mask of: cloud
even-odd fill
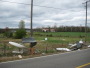
[[[83,0],[32,0],[34,1],[33,12],[33,25],[34,29],[36,27],[41,27],[54,26],[56,22],[57,26],[62,26],[60,25],[67,26],[77,26],[81,24],[81,25],[85,25],[85,8],[84,6],[86,5],[82,4],[85,1]],[[27,25],[24,27],[29,28],[30,26],[30,11],[31,13],[30,7],[32,6],[28,5],[18,4],[14,3],[2,2],[0,0],[0,21],[1,25],[0,23],[0,28],[4,28],[7,27],[13,28],[11,27],[15,28],[17,27],[18,29],[18,25],[20,21],[20,20],[24,20],[25,21],[25,25]],[[31,4],[31,0],[11,0],[13,1],[7,0],[2,0],[5,1],[15,2],[22,3]],[[90,3],[88,3],[88,24],[90,21]],[[52,8],[46,8],[48,7],[54,7]],[[41,6],[43,7],[40,7]]]

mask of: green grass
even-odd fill
[[[85,33],[81,32],[37,32],[34,34],[40,34],[46,36],[44,35],[48,35],[59,36],[76,36],[83,35],[83,37]]]
[[[61,36],[72,37],[76,37],[85,36],[85,33],[83,32],[36,32],[33,34],[39,34],[43,36],[49,35],[56,36]],[[90,38],[90,33],[88,33],[87,34]]]
[[[83,32],[34,32],[34,36],[37,41],[39,41],[44,40],[47,36],[48,40],[45,42],[51,43],[49,44],[53,43],[57,43],[58,44],[59,43],[63,44],[61,43],[75,43],[75,42],[80,40],[81,38],[84,42],[85,38],[85,33]],[[0,38],[0,41],[6,40],[9,41],[17,41],[15,42],[20,41],[21,41],[21,39],[17,39],[7,38]],[[90,33],[87,33],[87,40],[89,43],[90,39]],[[29,37],[29,35],[26,36]]]

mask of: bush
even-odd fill
[[[8,31],[4,33],[4,36],[8,38],[13,37],[13,33],[9,31]]]
[[[26,30],[24,29],[20,29],[15,32],[15,37],[16,39],[20,39],[26,36]]]

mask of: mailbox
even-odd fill
[[[30,48],[31,46],[31,48],[37,44],[36,40],[32,37],[28,38],[24,38],[22,39],[22,43],[31,43]]]

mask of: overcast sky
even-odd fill
[[[81,4],[85,2],[85,0],[33,0],[34,2],[33,17],[33,25],[34,29],[36,27],[49,27],[47,26],[53,27],[54,25],[59,26],[84,26],[85,24],[85,4]],[[18,23],[19,25],[20,20],[24,20],[25,22],[25,27],[28,28],[30,27],[30,11],[31,13],[30,6],[32,5],[26,5],[14,3],[4,2],[1,1],[5,1],[16,2],[20,3],[31,4],[31,0],[0,0],[0,28],[6,28],[4,27],[14,28],[18,28]],[[90,2],[88,2],[88,25],[90,25],[89,22],[90,24]],[[49,7],[54,7],[52,8],[47,8]],[[42,6],[46,6],[47,7],[42,7]]]

